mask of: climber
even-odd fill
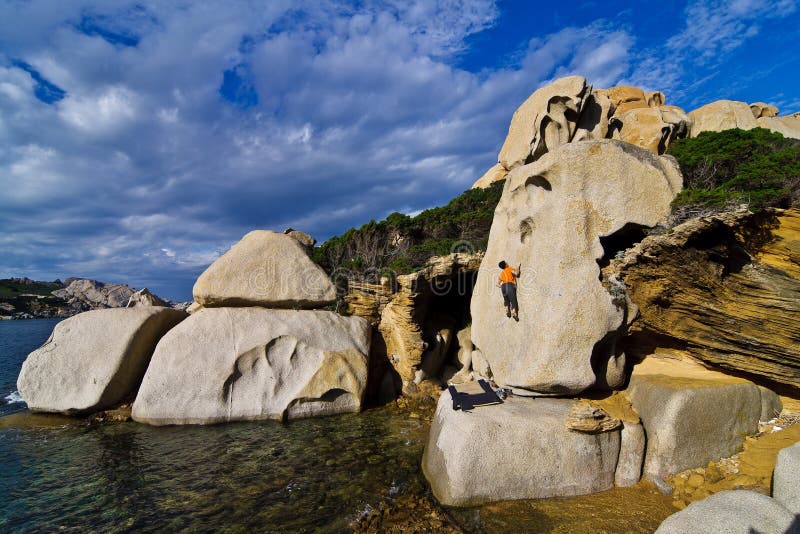
[[[505,261],[500,261],[499,266],[502,270],[498,278],[497,285],[501,290],[507,317],[513,317],[515,321],[519,322],[517,295],[516,281],[520,274],[521,264],[515,269],[507,264]]]

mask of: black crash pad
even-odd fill
[[[450,385],[448,389],[451,395],[453,402],[453,410],[459,410],[468,411],[476,407],[502,403],[502,401],[488,383],[484,379],[479,379],[478,384],[483,391],[482,393],[471,393],[458,391],[456,386]]]

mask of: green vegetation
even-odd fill
[[[23,278],[12,278],[10,279],[0,279],[0,298],[8,299],[17,297],[21,295],[32,295],[51,296],[52,291],[63,288],[63,285],[56,282],[45,282],[35,281]]]
[[[426,210],[414,217],[395,212],[379,222],[371,221],[358,229],[352,228],[340,236],[333,237],[314,250],[314,260],[329,272],[344,269],[359,273],[391,270],[399,274],[408,273],[423,266],[430,257],[455,252],[485,250],[495,208],[500,198],[504,182],[500,181],[485,189],[470,189],[450,201],[447,205]]]
[[[670,145],[668,152],[678,160],[684,177],[684,189],[673,202],[674,211],[685,214],[684,219],[704,211],[719,211],[746,203],[753,212],[768,207],[788,207],[800,203],[800,141],[785,138],[780,134],[758,128],[747,131],[736,129],[719,132],[704,132],[695,138],[678,140]]]

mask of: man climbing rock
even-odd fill
[[[507,264],[505,261],[499,261],[499,268],[502,270],[498,278],[497,285],[501,290],[506,310],[506,316],[510,318],[512,314],[515,321],[519,322],[516,285],[516,281],[520,274],[521,264],[515,269]]]

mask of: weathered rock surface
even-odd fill
[[[719,132],[730,129],[737,128],[744,130],[749,130],[759,126],[749,105],[743,102],[727,100],[719,100],[689,112],[689,117],[693,120],[692,136],[696,136],[705,131]]]
[[[785,137],[788,138],[800,139],[800,116],[796,115],[791,116],[777,117],[762,117],[756,120],[759,126],[781,134]]]
[[[508,172],[499,162],[492,167],[480,178],[471,186],[472,189],[477,188],[488,188],[493,183],[505,179]]]
[[[656,530],[656,534],[683,534],[697,532],[714,532],[736,534],[751,534],[755,532],[765,534],[786,534],[800,531],[794,515],[776,501],[764,495],[752,491],[736,490],[717,493],[701,501],[696,502],[667,518]]]
[[[130,297],[126,306],[126,307],[147,306],[154,306],[171,307],[169,303],[163,300],[149,291],[146,287],[133,293]]]
[[[511,171],[506,181],[503,194],[496,210],[485,258],[481,266],[471,304],[473,342],[490,364],[494,379],[503,386],[553,393],[577,393],[593,385],[596,379],[592,363],[613,361],[618,365],[621,356],[615,344],[616,333],[629,317],[624,298],[610,294],[598,278],[598,261],[605,254],[599,238],[611,235],[631,225],[652,226],[668,214],[670,202],[681,188],[682,178],[673,159],[656,156],[642,148],[609,140],[567,144],[544,156],[538,161]],[[499,291],[495,287],[500,259],[514,265],[522,264],[522,274],[518,281],[519,323],[506,319]]]
[[[588,96],[585,102],[578,122],[577,129],[572,141],[575,142],[586,140],[594,140],[603,139],[609,137],[609,120],[614,114],[616,107],[605,92],[595,91]]]
[[[570,142],[575,132],[583,103],[591,91],[591,86],[587,85],[585,78],[578,76],[572,76],[559,79],[548,85],[537,90],[515,111],[509,127],[509,131],[498,157],[499,162],[505,169],[510,170],[535,160],[559,146]]]
[[[356,317],[343,317],[331,312],[279,310],[249,307],[245,308],[205,308],[193,314],[159,342],[133,406],[133,420],[156,425],[175,424],[206,424],[238,420],[283,419],[359,411],[366,384],[370,329],[366,321]]]
[[[786,210],[755,215],[746,213],[730,214],[692,220],[674,228],[672,233],[648,237],[625,253],[621,260],[611,262],[609,277],[616,277],[624,281],[631,299],[639,309],[640,315],[632,327],[631,346],[642,347],[651,342],[659,346],[684,348],[694,357],[724,369],[741,372],[800,388],[800,210]]]
[[[775,499],[790,511],[795,514],[800,514],[800,485],[798,482],[800,475],[800,441],[794,445],[783,449],[779,452],[773,476],[773,490],[772,494]]]
[[[776,117],[779,111],[777,107],[763,102],[758,102],[750,104],[750,108],[753,114],[756,119],[764,117]]]
[[[32,411],[81,413],[99,410],[116,404],[138,387],[157,342],[165,333],[186,317],[184,312],[162,307],[138,307],[130,309],[112,309],[88,311],[65,320],[56,325],[48,341],[41,347],[29,355],[23,364],[17,384],[21,395]]]
[[[583,402],[577,402],[572,406],[565,422],[565,426],[570,430],[594,434],[619,429],[622,425],[621,421],[612,417],[603,409]]]
[[[247,234],[227,252],[215,261],[200,275],[193,288],[194,301],[205,307],[234,306],[263,306],[273,308],[312,308],[324,306],[336,301],[336,290],[324,271],[310,259],[303,245],[291,236],[270,231],[256,230]]]
[[[89,279],[67,279],[65,288],[51,292],[55,296],[61,298],[74,307],[83,311],[97,309],[125,307],[135,290],[124,284],[111,284]]]
[[[564,423],[574,401],[567,399],[509,397],[503,404],[483,407],[470,412],[454,411],[449,391],[440,397],[423,460],[423,470],[438,500],[445,505],[464,506],[493,501],[579,495],[610,489],[613,485],[620,442],[619,431],[591,434],[567,430]]]
[[[438,361],[445,345],[449,348],[449,343],[441,333],[441,329],[428,318],[430,304],[438,295],[447,294],[456,299],[467,299],[472,287],[472,279],[483,258],[483,254],[455,253],[450,255],[431,258],[425,268],[408,275],[399,275],[394,286],[389,285],[384,286],[360,284],[353,286],[346,297],[349,311],[370,318],[380,313],[378,331],[386,349],[386,356],[405,385],[430,376],[430,370],[437,365],[430,365],[422,376],[418,372],[428,357]],[[437,342],[439,335],[445,341],[444,345]]]
[[[757,432],[762,409],[762,394],[778,397],[769,390],[763,390],[751,382],[706,369],[698,364],[671,359],[649,358],[634,368],[627,391],[634,407],[641,417],[647,436],[644,472],[649,476],[663,478],[687,469],[706,465],[710,461],[731,456],[740,450],[746,436]]]

